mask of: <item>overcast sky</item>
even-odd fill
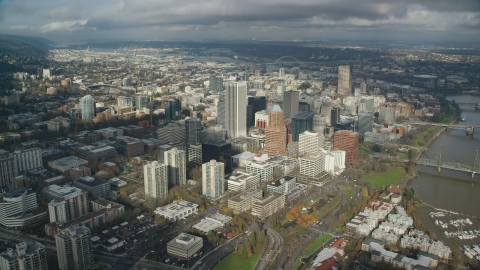
[[[0,33],[42,36],[58,42],[104,40],[113,39],[117,40],[220,39],[230,39],[321,40],[347,39],[415,41],[447,41],[480,42],[480,0],[94,0],[0,0]]]

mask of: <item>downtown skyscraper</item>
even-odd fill
[[[247,86],[246,82],[230,82],[226,84],[225,111],[225,122],[227,133],[228,138],[233,139],[242,136],[246,136],[247,134],[246,112],[247,106]]]
[[[286,128],[284,122],[284,114],[279,105],[275,105],[269,113],[269,122],[267,127],[265,131],[265,147],[263,151],[264,154],[268,154],[270,156],[276,156],[278,155],[283,156],[287,156],[286,146],[287,138],[286,139],[287,133]]]
[[[350,66],[339,66],[338,69],[338,94],[345,97],[347,96],[351,96],[352,94],[352,77],[351,70]]]
[[[225,176],[224,171],[224,163],[215,161],[217,160],[212,159],[212,160],[202,165],[202,194],[206,196],[207,198],[215,200],[223,196],[225,188],[224,181]]]
[[[144,165],[144,181],[145,195],[147,198],[160,199],[166,199],[168,194],[168,166],[157,161],[154,161]]]
[[[86,95],[80,99],[79,106],[81,112],[82,118],[82,120],[93,120],[95,116],[95,102],[92,96],[90,95]]]
[[[168,178],[171,185],[186,185],[186,154],[184,150],[180,150],[175,147],[165,152],[164,153],[164,164],[168,165]]]

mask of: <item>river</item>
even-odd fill
[[[465,214],[473,216],[480,217],[480,207],[478,207],[480,195],[480,175],[476,174],[472,180],[470,173],[450,170],[446,169],[442,169],[440,174],[435,167],[417,166],[418,176],[408,182],[407,187],[414,187],[418,197],[426,203],[435,207]],[[480,130],[476,130],[473,136],[466,136],[466,131],[460,130],[453,130],[444,132],[433,141],[422,156],[434,159],[443,145],[443,150],[442,161],[457,161],[464,164],[472,166],[474,160],[475,150],[480,150]],[[436,210],[429,208],[419,208],[417,214],[421,221],[428,231],[436,234],[438,238],[451,247],[455,246],[454,241],[461,246],[464,244],[478,243],[478,238],[470,241],[459,241],[452,238],[448,238],[443,234],[430,217],[429,213]],[[462,107],[463,113],[467,121],[460,123],[472,125],[480,126],[480,112],[475,112],[474,107]],[[480,97],[476,96],[462,95],[457,96],[446,96],[450,100],[454,99],[457,102],[480,103]],[[478,220],[474,219],[476,229],[479,229]]]

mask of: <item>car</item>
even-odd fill
[[[168,258],[168,259],[164,261],[167,263],[171,260]]]

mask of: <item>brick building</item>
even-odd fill
[[[334,150],[342,150],[346,152],[346,161],[351,164],[357,161],[358,157],[358,150],[360,134],[356,132],[341,130],[334,133]]]

